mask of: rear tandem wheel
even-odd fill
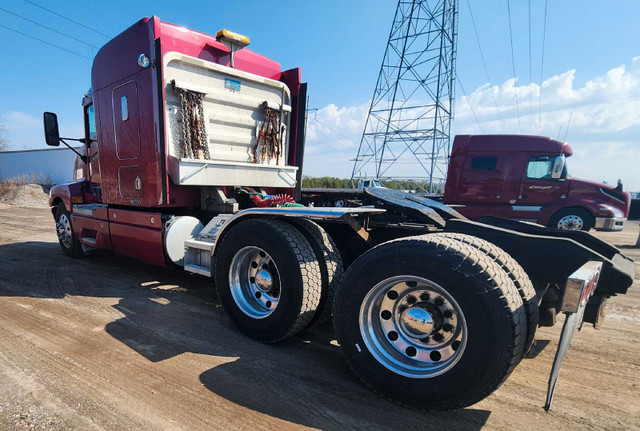
[[[318,259],[307,239],[292,225],[280,220],[251,219],[236,223],[223,237],[217,251],[215,262],[215,284],[219,299],[231,322],[244,334],[259,341],[271,343],[285,339],[304,329],[315,315],[321,297],[322,281]]]
[[[496,262],[481,250],[457,240],[436,235],[426,235],[389,241],[371,249],[355,261],[347,271],[337,293],[334,311],[334,328],[343,354],[355,373],[374,391],[400,404],[426,410],[445,410],[464,407],[476,403],[497,389],[520,361],[525,344],[526,318],[521,298],[513,282]]]
[[[511,279],[518,291],[522,299],[527,319],[527,332],[524,350],[523,351],[523,358],[528,353],[534,342],[535,335],[539,321],[539,313],[538,302],[535,289],[527,274],[517,261],[506,252],[496,245],[480,238],[469,235],[457,233],[444,232],[435,234],[441,236],[454,239],[462,242],[480,250],[497,262]]]

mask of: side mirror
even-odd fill
[[[50,146],[59,146],[60,142],[59,130],[58,126],[57,115],[54,113],[48,112],[44,112],[43,116],[44,118],[44,128],[46,144]]]
[[[554,162],[553,169],[551,175],[552,179],[559,179],[561,178],[565,163],[565,155],[561,155],[556,157]]]

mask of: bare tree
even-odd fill
[[[8,144],[8,140],[5,136],[4,134],[5,130],[4,127],[0,126],[0,152],[6,151],[9,149]]]

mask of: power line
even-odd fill
[[[471,111],[479,127],[482,134],[484,134],[484,131],[482,126],[479,120],[471,103],[471,101],[469,97],[468,97],[464,87],[456,71],[455,75],[458,82],[460,86]]]
[[[514,81],[514,85],[516,105],[517,112],[519,133],[521,133],[520,114],[519,109],[519,105],[517,91],[517,86],[515,65],[515,61],[513,41],[512,23],[511,16],[510,2],[511,1],[507,0],[507,4],[509,23],[509,30],[511,50],[512,68]]]
[[[52,10],[42,6],[32,1],[28,0],[22,0],[32,5],[51,13],[57,16],[75,24],[108,38],[111,39],[112,37],[88,26],[72,19],[65,16]]]
[[[59,34],[84,44],[92,48],[98,49],[100,48],[75,37],[42,24],[38,22],[10,11],[1,7],[0,6],[0,10],[17,17],[32,23],[41,27]]]
[[[89,60],[93,59],[77,52],[70,50],[60,46],[41,39],[27,34],[9,27],[0,24],[0,28],[1,27],[19,34],[24,36],[38,41],[67,52]]]
[[[494,103],[500,122],[505,129],[505,127],[501,113],[497,103],[497,100],[494,92],[492,83],[489,74],[485,59],[481,45],[474,17],[469,0],[466,0],[471,18],[474,31],[479,50],[485,73],[487,79],[489,83]]]
[[[540,79],[539,101],[538,118],[538,132],[539,134],[541,123],[541,108],[542,86],[544,63],[545,46],[546,36],[547,16],[547,12],[548,0],[545,0],[544,17],[543,31],[542,52],[541,62]]]
[[[353,141],[353,137],[349,137],[340,131],[330,126],[314,117],[315,118],[310,118],[310,119],[315,121],[320,124],[337,133],[349,140],[352,141]]]

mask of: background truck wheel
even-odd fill
[[[462,242],[482,251],[500,265],[513,282],[519,293],[522,299],[527,321],[526,339],[523,353],[523,357],[528,353],[533,344],[537,327],[539,322],[539,311],[535,288],[524,270],[516,260],[503,250],[494,244],[482,239],[468,235],[448,232],[435,234],[436,235],[454,239]]]
[[[547,227],[564,230],[578,230],[589,231],[594,225],[594,218],[589,212],[580,208],[568,208],[559,211],[552,216]]]
[[[260,341],[270,343],[279,341],[291,336],[305,328],[314,316],[320,300],[322,284],[318,260],[311,246],[301,232],[286,222],[275,220],[253,219],[240,222],[231,228],[223,238],[218,249],[216,259],[215,283],[219,299],[233,324],[246,335]]]
[[[444,410],[464,407],[478,402],[499,387],[521,359],[525,341],[526,318],[521,298],[512,281],[492,258],[476,248],[457,240],[434,235],[389,241],[371,249],[354,262],[347,271],[336,296],[334,319],[336,335],[342,351],[354,372],[374,391],[402,405],[427,410]]]
[[[323,228],[311,220],[303,219],[299,219],[290,221],[303,234],[310,244],[314,251],[320,266],[320,272],[322,280],[322,292],[317,311],[312,320],[310,321],[309,326],[315,326],[320,325],[328,321],[332,316],[335,294],[337,290],[343,274],[343,263],[338,248],[332,239]]]
[[[84,255],[81,245],[75,235],[73,229],[71,222],[71,217],[64,204],[65,203],[60,203],[56,210],[56,231],[62,251],[68,256],[73,257],[80,257]]]

